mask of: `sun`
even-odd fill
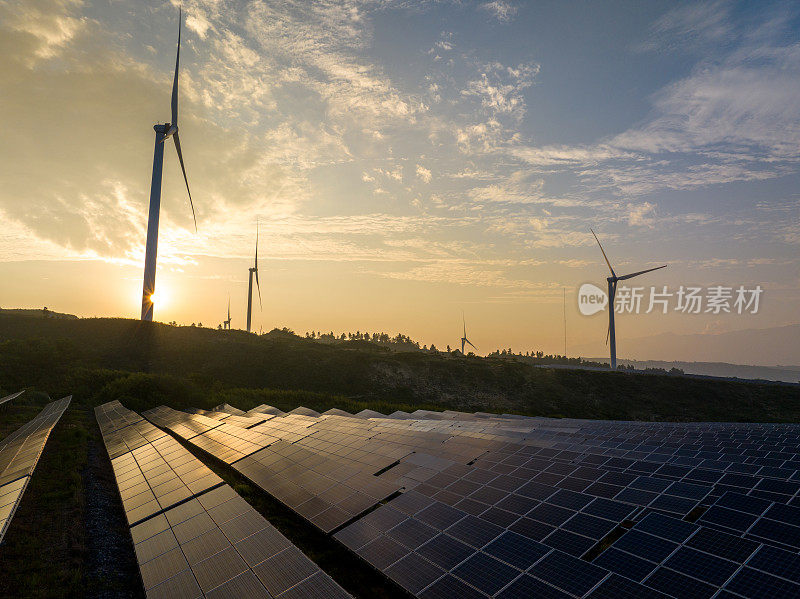
[[[169,294],[167,290],[163,288],[160,288],[150,296],[150,301],[156,306],[162,308],[169,303]]]

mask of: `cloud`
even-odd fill
[[[0,4],[0,22],[4,23],[5,35],[9,35],[9,46],[15,45],[24,52],[6,52],[4,58],[20,59],[32,66],[39,59],[50,59],[55,57],[87,26],[87,20],[77,15],[82,3],[78,0],[45,0],[35,3],[14,0]],[[28,48],[32,52],[25,52]]]
[[[707,47],[713,44],[717,48],[734,39],[736,32],[730,17],[731,2],[726,0],[682,5],[670,10],[656,20],[651,27],[646,41],[637,47],[644,51],[674,51],[685,52]]]
[[[488,113],[496,118],[500,115],[507,114],[518,120],[522,119],[525,113],[526,105],[522,92],[533,84],[534,76],[539,72],[539,66],[535,64],[520,64],[515,67],[505,66],[500,63],[495,62],[484,65],[479,78],[469,82],[466,89],[461,92],[463,96],[473,96],[479,98],[482,106]]]
[[[509,154],[533,166],[587,166],[614,159],[639,159],[640,155],[619,149],[606,144],[601,144],[594,146],[569,146],[565,145],[537,147],[518,146],[509,149]]]
[[[480,7],[481,9],[487,11],[496,19],[500,22],[503,23],[509,22],[516,16],[518,9],[514,4],[504,0],[493,0],[495,1],[483,3]]]
[[[654,222],[655,210],[655,205],[648,202],[644,202],[637,204],[627,204],[627,220],[629,225],[634,226],[644,226],[652,228]]]
[[[420,179],[425,183],[430,183],[432,179],[432,175],[430,170],[420,165],[416,165],[416,176]]]

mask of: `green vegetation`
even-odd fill
[[[0,397],[26,387],[27,393],[0,412],[0,437],[4,437],[34,416],[49,399],[73,394],[73,403],[54,430],[0,552],[0,597],[141,596],[134,557],[108,460],[92,412],[93,406],[114,399],[139,412],[160,404],[209,408],[225,402],[246,410],[264,402],[287,411],[301,404],[321,412],[334,406],[354,413],[366,408],[389,414],[395,410],[448,409],[586,418],[800,422],[800,386],[719,381],[673,375],[548,368],[534,362],[539,357],[499,355],[485,358],[403,348],[403,344],[374,343],[363,338],[327,342],[278,331],[261,336],[193,327],[180,327],[118,319],[55,319],[0,313]],[[204,459],[274,524],[340,582],[358,578],[361,586],[345,585],[361,597],[397,597],[404,593],[397,589],[233,471],[203,455]]]
[[[710,380],[657,373],[647,374],[543,367],[515,357],[497,356],[482,358],[436,352],[400,351],[361,339],[327,344],[279,330],[260,337],[239,331],[223,331],[193,327],[179,327],[118,319],[65,320],[0,316],[0,389],[34,388],[54,396],[72,393],[88,403],[117,398],[140,410],[163,402],[176,407],[210,407],[224,401],[245,409],[263,402],[289,409],[300,403],[319,410],[334,406],[350,410],[369,408],[384,412],[417,408],[475,410],[558,417],[630,419],[757,421],[800,421],[800,386]]]

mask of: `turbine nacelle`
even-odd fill
[[[168,128],[167,129],[161,141],[163,143],[169,138],[178,133],[178,126],[175,124],[170,124],[168,123],[164,125]]]

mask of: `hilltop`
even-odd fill
[[[226,401],[244,408],[264,401],[275,405],[287,396],[312,407],[344,404],[394,411],[399,406],[502,412],[559,417],[662,420],[800,421],[800,386],[692,378],[665,374],[635,374],[563,367],[551,368],[497,355],[485,358],[447,353],[397,350],[363,340],[326,344],[278,330],[259,336],[239,331],[224,331],[195,327],[181,327],[123,319],[43,319],[0,314],[0,391],[31,387],[54,396],[70,393],[98,400],[126,396],[142,409],[158,404],[209,406]]]
[[[71,319],[75,320],[79,319],[76,315],[61,313],[50,310],[45,307],[42,309],[13,308],[0,308],[0,316],[18,316],[35,318]]]

